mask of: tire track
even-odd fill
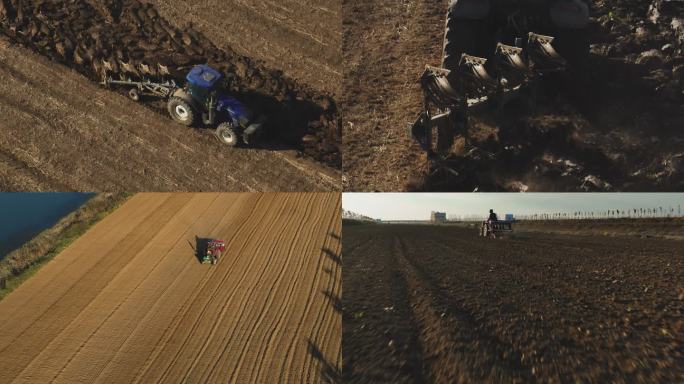
[[[284,231],[270,244],[264,244],[264,242],[259,242],[257,252],[265,248],[269,249],[265,253],[269,254],[269,260],[265,263],[267,267],[262,269],[262,273],[258,276],[256,284],[253,285],[258,288],[264,276],[270,276],[275,273],[276,277],[270,288],[271,293],[278,284],[285,268],[281,267],[282,264],[276,264],[274,259],[276,258],[274,251],[285,232]],[[247,336],[246,345],[250,343],[255,330],[259,327],[264,317],[264,311],[256,311],[256,318],[253,322],[252,332]],[[226,310],[224,309],[221,313],[219,318],[214,328],[212,328],[212,333],[208,336],[207,340],[213,338],[219,330],[220,322],[225,318]],[[240,370],[241,365],[245,356],[244,348],[238,355],[239,356],[237,368],[232,371],[232,374]],[[277,216],[283,216],[287,217],[286,226],[290,226],[297,219],[292,215],[282,215],[282,213]],[[263,305],[271,310],[272,301],[268,299],[272,296],[267,295],[266,300]],[[199,377],[198,381],[204,381],[203,372],[198,372]],[[257,288],[247,295],[248,300],[252,297],[252,293],[256,293]],[[189,369],[187,374],[196,367],[197,359],[196,359],[193,366]],[[208,340],[203,346],[204,351],[208,346]],[[220,360],[224,355],[223,351],[218,355]],[[281,209],[286,207],[288,203],[283,203]],[[283,264],[287,264],[289,260],[287,258]],[[282,274],[277,274],[279,269]],[[233,381],[232,376],[228,381]]]
[[[178,344],[186,347],[198,338],[192,336],[197,332],[201,331],[202,328],[200,324],[204,317],[208,316],[210,310],[213,309],[210,304],[214,299],[215,292],[223,286],[228,280],[228,276],[224,276],[220,281],[211,281],[215,287],[204,303],[200,301],[196,304],[202,308],[198,311],[199,315],[193,320],[193,325],[189,327],[189,331],[184,337],[183,341]],[[154,374],[154,378],[146,379],[143,378],[143,382],[162,380],[170,375],[171,370],[176,369],[174,376],[180,376],[183,368],[180,368],[178,362],[182,360],[185,364],[188,359],[180,359],[181,354],[189,352],[187,349],[178,349],[172,360],[170,362],[158,364],[163,368],[163,372],[158,376]],[[244,236],[245,243],[240,249],[240,254],[244,250],[248,239],[255,235],[259,224],[264,221],[268,216],[267,210],[264,210],[263,215],[254,221],[253,226],[248,228],[248,236]],[[251,260],[248,269],[252,266]],[[243,274],[241,281],[246,277]],[[272,199],[269,204],[274,204]]]
[[[140,194],[99,223],[0,304],[0,314],[21,302],[13,296],[35,302],[40,298],[47,306],[18,308],[33,322],[21,325],[22,316],[0,326],[11,337],[1,334],[10,343],[0,355],[0,382],[104,383],[205,382],[326,382],[331,367],[340,367],[341,318],[325,291],[337,298],[341,291],[340,266],[322,250],[329,249],[334,255],[341,246],[338,237],[329,234],[340,230],[340,194]],[[193,255],[192,243],[196,235],[218,237],[227,241],[227,249],[217,266],[201,265]],[[319,355],[309,356],[307,337],[321,350]],[[49,299],[40,297],[46,289]]]
[[[294,290],[303,284],[301,280],[303,276],[314,276],[313,280],[314,284],[319,279],[315,269],[311,270],[311,253],[307,254],[306,258],[302,257],[300,261],[295,267],[296,274],[291,283],[286,287],[287,291],[286,298],[280,306],[279,315],[277,319],[271,319],[275,321],[275,325],[269,324],[264,328],[271,329],[271,332],[267,332],[261,342],[261,346],[255,359],[259,363],[249,378],[249,382],[259,382],[265,380],[260,378],[263,368],[265,362],[274,363],[274,357],[269,355],[270,352],[277,348],[273,343],[279,340],[283,340],[283,326],[290,311],[296,313],[308,313],[310,308],[301,309],[295,300]],[[293,254],[298,254],[308,249],[314,248],[313,242],[320,237],[320,232],[326,230],[330,226],[322,227],[316,226],[317,222],[311,224],[320,229],[315,233],[311,232],[302,249],[298,249],[293,243],[288,251],[288,259],[292,259]],[[325,216],[322,207],[328,205],[326,200],[316,207],[315,215],[311,215],[308,211],[304,214],[304,221],[297,230],[296,238],[300,238],[301,230],[305,228],[306,223],[310,223],[312,218],[321,218],[323,221]],[[299,335],[296,331],[294,335],[291,339],[296,343],[299,339]],[[296,325],[297,331],[301,328],[301,320],[292,322]],[[316,201],[308,201],[309,206],[316,203]],[[309,289],[308,292],[315,292],[315,289]],[[277,371],[281,369],[274,369]]]
[[[213,270],[203,272],[200,282],[192,287],[192,280],[186,275],[186,271],[196,263],[189,261],[182,273],[174,281],[174,285],[180,285],[172,289],[166,304],[169,309],[164,310],[163,297],[157,302],[158,312],[149,314],[150,322],[154,322],[153,317],[160,317],[162,311],[173,311],[171,304],[174,296],[179,295],[185,291],[195,292],[185,298],[180,310],[176,311],[170,324],[166,329],[156,332],[143,331],[143,323],[138,324],[138,335],[131,335],[131,339],[135,341],[128,343],[130,347],[120,349],[114,357],[107,368],[102,371],[96,382],[108,381],[115,377],[120,382],[130,382],[138,375],[140,371],[124,371],[124,367],[133,365],[135,361],[134,356],[148,356],[147,360],[153,360],[160,350],[154,345],[163,345],[177,329],[180,322],[187,314],[192,302],[196,301],[198,297],[204,290],[209,280],[213,275]],[[241,211],[235,214],[229,210],[215,229],[207,233],[215,233],[225,231],[232,221],[244,222],[246,218],[242,211],[253,212],[255,204],[249,205],[242,201],[245,197],[253,200],[251,195],[236,198],[236,202],[231,205],[231,210],[235,208]],[[226,238],[229,247],[234,238]],[[142,343],[141,339],[149,340]]]
[[[342,310],[342,282],[340,278],[342,266],[341,252],[341,241],[338,241],[337,247],[331,248],[332,236],[328,236],[323,252],[329,261],[325,259],[320,260],[320,271],[327,262],[332,265],[329,282],[322,293],[328,299],[322,310],[312,312],[319,314],[313,323],[316,324],[314,332],[308,336],[309,350],[307,357],[309,365],[315,362],[320,367],[320,374],[329,382],[337,382],[341,377],[342,362],[341,357],[341,339],[335,349],[331,348],[329,352],[320,350],[321,341],[329,339],[331,332],[341,332],[341,316],[336,323],[334,319],[336,313],[341,314]],[[335,223],[341,223],[341,200],[337,200],[338,206],[330,224]],[[314,373],[315,369],[304,369],[310,374]],[[313,380],[308,375],[306,381]],[[324,327],[332,322],[332,326]]]
[[[175,241],[167,242],[168,248],[160,251],[161,257],[150,257],[149,252],[144,249],[139,252],[136,257],[118,276],[126,274],[127,284],[117,284],[117,296],[120,292],[124,297],[110,296],[105,296],[106,292],[101,295],[100,302],[106,305],[111,302],[117,303],[97,326],[74,352],[53,380],[71,370],[83,380],[92,382],[102,370],[103,358],[116,353],[125,340],[125,333],[135,330],[131,326],[136,317],[143,316],[150,312],[138,311],[132,315],[121,315],[122,308],[141,287],[152,279],[157,269],[164,261],[172,251],[175,245],[182,241],[185,233],[181,233]],[[192,200],[182,209],[177,211],[174,217],[166,224],[165,228],[175,227],[175,223],[187,225],[183,220],[183,215],[195,215],[192,211],[198,208],[208,211],[219,196],[215,194],[194,195]],[[103,350],[107,349],[107,353],[101,353],[99,362],[90,362],[88,358],[92,355],[87,350]],[[158,301],[158,299],[149,299],[141,298],[140,301],[144,302],[147,307],[154,308],[153,300]],[[110,330],[113,325],[121,330],[118,334],[112,334]],[[127,273],[127,269],[133,269],[131,266],[135,266],[136,273]],[[162,230],[158,236],[169,238],[171,234],[165,236]],[[202,208],[204,198],[208,200],[206,207]],[[89,364],[79,364],[79,360],[89,361]],[[146,290],[152,292],[154,287],[147,287]],[[197,216],[191,226],[193,226],[199,218]],[[75,337],[67,337],[66,340],[71,340]],[[83,329],[78,329],[79,334]],[[74,366],[79,368],[69,368]]]
[[[411,306],[420,329],[421,344],[434,382],[464,383],[489,381],[520,382],[529,382],[533,378],[529,375],[531,371],[512,358],[507,359],[502,357],[507,348],[499,345],[501,341],[495,336],[487,333],[470,314],[448,306],[436,287],[427,276],[412,263],[406,254],[406,247],[399,238],[394,237],[394,252],[407,284]]]
[[[186,203],[184,196],[175,196],[177,201],[173,204],[169,204],[162,210],[150,216],[147,229],[134,234],[124,242],[125,247],[112,249],[107,256],[102,258],[102,262],[96,264],[91,268],[73,285],[61,296],[47,308],[40,318],[52,318],[70,321],[80,314],[80,309],[91,301],[106,285],[114,276],[117,266],[123,266],[131,260],[125,256],[127,252],[143,243],[145,238],[155,231],[154,224],[159,225],[172,216],[174,210]],[[12,369],[0,371],[0,379],[18,374],[18,370],[28,365],[35,355],[29,353],[23,348],[24,344],[45,346],[60,324],[37,319],[26,327],[26,331],[21,333],[14,338],[11,344],[0,350],[0,356],[4,357],[13,356]],[[13,342],[20,339],[22,343]]]
[[[34,356],[31,361],[24,369],[39,373],[37,378],[35,375],[25,380],[29,382],[37,380],[48,382],[48,378],[43,376],[56,369],[62,369],[54,366],[54,361],[50,358],[56,355],[70,357],[66,358],[67,364],[75,354],[70,352],[79,339],[76,335],[92,326],[97,326],[90,321],[83,321],[83,313],[103,300],[99,299],[111,288],[109,283],[117,281],[120,275],[117,268],[124,270],[136,262],[137,254],[128,259],[117,257],[113,258],[122,260],[122,264],[114,264],[107,270],[113,273],[107,283],[103,285],[101,290],[95,290],[87,303],[77,307],[78,311],[73,317],[67,317],[62,329],[49,342],[38,355]],[[188,202],[190,195],[178,195],[176,200],[168,203],[169,209],[161,211],[162,215],[158,221],[150,223],[151,227],[162,223],[180,207],[184,207]],[[67,292],[65,296],[73,299],[74,294]],[[66,318],[60,314],[55,314],[61,320]],[[23,377],[20,373],[16,381],[20,381]],[[78,349],[86,344],[87,337]],[[89,297],[82,292],[77,295]],[[104,317],[105,313],[96,312]],[[39,368],[31,369],[36,364]],[[89,281],[85,277],[80,280]],[[68,332],[65,337],[64,332]],[[87,324],[84,328],[83,323]]]

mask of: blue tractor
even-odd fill
[[[216,126],[215,134],[219,141],[230,146],[236,146],[241,143],[248,145],[257,141],[262,132],[265,119],[261,117],[255,118],[253,112],[237,99],[219,92],[221,81],[224,77],[220,72],[207,65],[196,65],[187,73],[185,86],[179,87],[172,81],[158,83],[145,79],[134,81],[130,79],[114,79],[105,75],[103,86],[117,85],[130,88],[128,95],[137,102],[144,95],[168,98],[167,109],[172,119],[177,122],[186,126],[194,126],[200,122],[210,126]]]
[[[223,77],[221,73],[206,65],[196,65],[186,76],[187,83],[184,87],[175,89],[168,100],[167,108],[172,119],[181,124],[191,126],[197,123],[198,119],[204,124],[213,126],[217,124],[216,133],[217,138],[223,143],[230,146],[235,146],[239,144],[241,139],[246,144],[253,143],[261,133],[263,124],[263,118],[255,120],[252,112],[243,104],[233,97],[218,92],[218,86]]]

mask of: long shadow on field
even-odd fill
[[[342,381],[340,379],[341,375],[341,371],[332,363],[327,360],[324,355],[315,343],[310,339],[307,340],[309,352],[313,358],[319,361],[323,366],[321,373],[323,379],[328,383],[338,383]]]
[[[325,255],[330,259],[339,265],[342,265],[342,261],[341,257],[332,250],[326,247],[323,247],[322,250]]]
[[[341,236],[333,232],[329,232],[329,235],[335,239],[338,240],[342,241],[341,240]]]
[[[325,290],[327,291],[322,291],[322,292],[326,297],[329,302],[333,307],[336,312],[342,314],[342,302],[340,296],[332,292]]]
[[[192,247],[195,252],[195,256],[200,263],[202,263],[203,258],[207,251],[207,249],[208,243],[212,240],[208,238],[203,238],[196,236],[195,237],[195,244],[194,248],[190,243],[191,249]]]

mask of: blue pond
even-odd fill
[[[61,218],[76,209],[95,194],[89,193],[68,193],[0,193],[0,259],[4,258],[9,252],[19,247],[40,232],[52,226]]]

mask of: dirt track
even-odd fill
[[[4,117],[0,123],[3,134],[0,138],[0,190],[48,190],[121,191],[162,190],[284,191],[339,190],[339,175],[304,159],[298,159],[289,151],[280,152],[263,149],[229,149],[222,145],[208,132],[188,129],[118,94],[101,88],[77,73],[0,39],[0,75],[3,79],[0,89],[0,111]]]
[[[684,261],[681,241],[579,235],[573,236],[540,233],[516,235],[508,239],[485,239],[477,237],[476,230],[451,226],[371,225],[344,225],[344,252],[343,351],[345,358],[343,377],[350,382],[418,383],[497,382],[676,382],[684,380],[684,352],[680,341],[684,338]]]
[[[340,194],[138,194],[85,234],[0,303],[0,382],[118,383],[187,382],[322,382],[340,370],[341,316],[338,307],[341,293],[340,236]],[[227,250],[216,265],[200,264],[194,254],[195,236],[220,237],[227,241]]]
[[[448,177],[429,169],[423,152],[410,136],[407,126],[414,122],[422,108],[423,96],[417,81],[426,64],[440,65],[447,1],[420,0],[400,3],[384,0],[344,1],[343,5],[343,34],[344,84],[342,94],[345,190],[373,191],[429,190],[486,191],[681,191],[684,181],[684,141],[679,128],[684,123],[683,28],[674,24],[683,7],[675,2],[630,2],[607,0],[595,2],[591,31],[592,52],[587,70],[582,77],[571,72],[557,78],[545,78],[536,111],[513,105],[506,113],[498,113],[492,108],[472,112],[467,136],[470,144],[480,150],[470,154],[462,136],[451,149],[450,166],[460,177]],[[663,11],[657,26],[647,19],[648,3],[670,5],[669,13]]]

